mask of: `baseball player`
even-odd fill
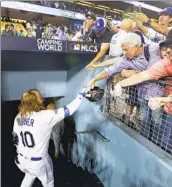
[[[86,94],[88,90],[84,89],[77,96],[73,101],[66,106],[62,108],[53,110],[48,110],[44,107],[43,103],[43,99],[39,92],[35,92],[35,93],[31,90],[24,92],[21,99],[21,103],[19,107],[19,112],[14,121],[13,132],[13,136],[14,144],[17,149],[17,156],[15,162],[18,167],[21,171],[25,173],[25,176],[22,182],[21,187],[31,187],[37,177],[41,182],[44,187],[54,187],[53,165],[50,157],[48,154],[49,141],[52,133],[52,129],[55,125],[66,117],[70,116],[77,110]]]

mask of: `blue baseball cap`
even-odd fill
[[[164,9],[164,10],[158,13],[161,15],[164,13],[167,14],[172,17],[172,7],[168,7]]]
[[[94,27],[96,31],[100,32],[104,30],[106,28],[107,24],[106,20],[103,18],[97,18],[96,23],[95,21]]]

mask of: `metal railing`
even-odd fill
[[[91,134],[99,136],[103,142],[110,142],[110,140],[108,139],[99,132],[96,130],[86,130],[84,131],[79,131],[75,132],[76,135],[81,134]]]
[[[166,152],[172,155],[172,103],[167,103],[162,107],[155,110],[151,109],[148,104],[150,96],[155,97],[167,97],[165,96],[172,92],[172,77],[164,80],[156,81],[151,81],[134,86],[130,87],[124,88],[120,97],[117,97],[113,94],[114,88],[113,78],[108,80],[106,95],[106,100],[105,104],[102,109],[102,111],[105,115],[109,115],[121,121],[127,126],[131,128],[150,141],[156,145],[161,148]]]

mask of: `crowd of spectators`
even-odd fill
[[[153,65],[161,60],[165,59],[164,63],[169,65],[172,69],[169,57],[172,53],[170,49],[172,45],[172,33],[170,34],[171,39],[169,39],[170,43],[166,44],[160,43],[166,39],[166,36],[170,33],[172,18],[172,8],[169,7],[160,12],[159,23],[153,22],[144,14],[139,14],[133,19],[126,19],[122,20],[120,26],[114,26],[111,21],[104,18],[105,16],[98,17],[94,12],[86,12],[86,19],[82,26],[73,31],[70,30],[67,26],[61,25],[56,25],[41,23],[40,20],[28,22],[21,22],[20,24],[26,31],[26,35],[22,34],[21,30],[16,30],[15,25],[20,23],[14,23],[10,20],[5,20],[1,19],[1,22],[9,22],[5,24],[5,28],[2,32],[2,35],[11,36],[23,36],[34,38],[38,38],[55,39],[73,41],[80,41],[100,43],[101,45],[100,49],[96,56],[87,66],[87,70],[93,70],[101,67],[108,66],[106,69],[90,81],[90,85],[94,87],[96,81],[116,75],[118,73],[126,78],[144,70],[148,70]],[[130,88],[124,91],[126,95],[120,99],[111,94],[108,106],[108,111],[125,122],[125,124],[136,122],[134,127],[139,126],[140,132],[143,136],[150,140],[157,145],[162,147],[172,155],[172,114],[162,108],[165,104],[164,100],[161,98],[167,97],[172,94],[172,87],[171,83],[168,83],[169,90],[167,95],[167,86],[156,81],[144,83],[138,87]],[[56,2],[56,8],[60,8],[66,10],[72,10],[71,4],[67,2]],[[115,80],[111,80],[109,92],[113,92],[113,88],[116,83],[118,84],[119,80],[115,76]],[[44,6],[54,7],[53,2],[38,1],[38,3]],[[159,106],[155,110],[150,106],[152,101],[151,98],[158,98],[153,105]],[[98,63],[107,53],[109,56],[109,60],[102,63]],[[162,78],[165,75],[172,76],[172,73],[170,69],[165,73],[165,66]],[[120,107],[127,104],[120,112]],[[157,103],[162,99],[164,101],[158,105]],[[158,79],[160,78],[151,78],[147,80]],[[166,100],[171,103],[170,97]],[[125,120],[122,119],[125,115]],[[121,43],[125,39],[125,42]],[[134,72],[130,72],[131,69]],[[78,11],[82,12],[81,9]]]
[[[90,29],[91,26],[89,22],[90,22],[90,18],[86,19],[83,23],[83,25],[77,26],[73,29],[71,29],[64,24],[56,24],[56,25],[49,23],[44,23],[39,19],[34,20],[30,21],[23,21],[11,19],[4,16],[5,17],[1,17],[1,35],[6,36],[16,36],[34,38],[57,39],[56,40],[76,41],[80,42],[85,41],[84,38],[85,32]],[[90,13],[87,13],[86,16],[90,17]],[[95,18],[96,20],[96,17],[94,13]],[[94,19],[91,20],[95,21]]]
[[[16,36],[34,38],[42,38],[49,39],[68,40],[72,40],[73,36],[76,34],[77,30],[71,30],[66,26],[62,24],[63,25],[55,25],[47,23],[43,23],[39,20],[27,21],[14,20],[9,18],[3,17],[1,17],[1,35],[6,36]]]
[[[93,70],[101,67],[108,66],[106,68],[92,79],[89,84],[90,88],[95,88],[95,83],[108,77],[110,82],[107,93],[107,102],[105,106],[105,111],[115,117],[123,121],[128,126],[132,124],[140,133],[143,136],[171,154],[172,154],[172,115],[171,111],[172,105],[172,81],[159,82],[158,79],[170,76],[172,77],[172,29],[170,26],[172,19],[172,8],[168,7],[161,12],[159,18],[159,23],[153,22],[144,14],[138,13],[135,20],[127,19],[122,20],[120,27],[111,28],[115,33],[115,34],[108,29],[106,21],[102,18],[96,19],[94,26],[95,30],[92,30],[89,37],[97,43],[101,43],[101,47],[95,58],[85,67],[89,70]],[[98,63],[108,51],[109,49],[109,59],[103,62]],[[135,74],[137,75],[125,82],[120,80],[131,76]],[[142,83],[134,87],[130,87],[122,90],[121,87],[125,87],[137,84]],[[140,72],[144,72],[145,69],[145,74],[142,73],[138,74]],[[118,75],[121,77],[116,77]]]
[[[63,1],[29,1],[27,2],[43,6],[54,8],[56,8],[69,11],[75,12],[83,14],[85,14],[90,11],[94,13],[97,17],[105,17],[105,15],[107,16],[111,16],[111,18],[117,20],[121,21],[122,19],[122,15],[118,14],[112,13],[108,10],[104,11],[104,10],[97,9],[93,7],[88,7],[81,5],[74,3],[76,2],[71,3],[73,2]]]

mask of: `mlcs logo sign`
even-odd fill
[[[98,46],[85,44],[72,44],[71,46],[71,50],[79,51],[88,52],[97,53],[98,51]]]
[[[97,53],[98,51],[98,46],[92,45],[86,45],[88,44],[84,45],[86,44],[81,44],[81,51],[92,52]]]

